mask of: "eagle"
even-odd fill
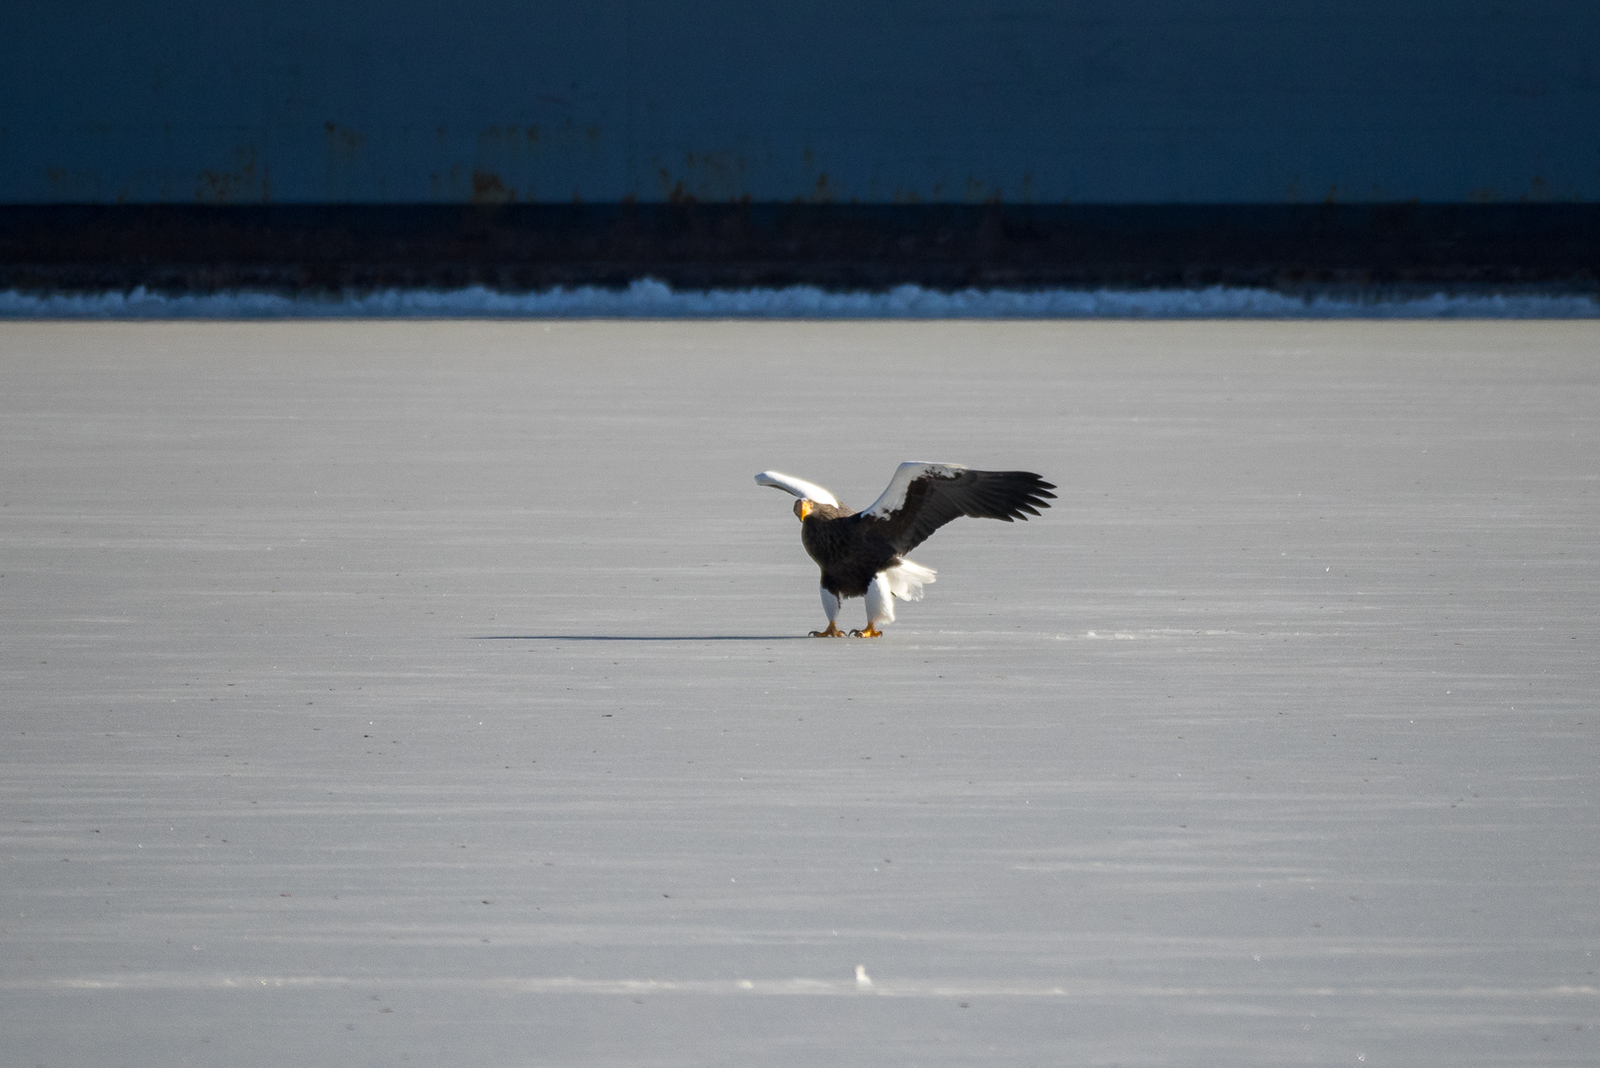
[[[854,512],[823,487],[773,470],[755,475],[757,484],[781,489],[797,497],[793,512],[801,521],[802,546],[821,569],[820,593],[829,624],[825,630],[810,632],[812,637],[844,637],[836,622],[841,601],[849,597],[866,597],[867,628],[849,632],[852,637],[881,637],[880,625],[895,621],[894,599],[920,600],[923,586],[935,581],[936,572],[903,557],[940,527],[960,516],[1012,521],[1042,514],[1057,487],[1031,471],[978,471],[954,464],[908,462],[900,464],[883,494],[866,511]]]

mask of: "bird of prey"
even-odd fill
[[[856,637],[881,637],[880,625],[895,621],[894,600],[920,600],[923,586],[935,581],[935,572],[903,557],[945,523],[962,516],[1010,521],[1041,515],[1039,509],[1048,508],[1054,485],[1027,471],[980,471],[953,464],[908,462],[900,464],[884,493],[866,511],[854,512],[823,487],[776,471],[765,471],[755,476],[756,483],[784,490],[798,498],[793,511],[802,523],[802,545],[821,570],[820,593],[829,624],[825,630],[810,632],[813,637],[844,637],[836,622],[842,599],[865,596],[868,621],[865,629],[849,632]]]

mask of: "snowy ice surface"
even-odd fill
[[[582,286],[529,293],[503,293],[480,286],[453,290],[392,290],[334,295],[295,296],[257,290],[171,296],[140,287],[128,292],[42,295],[0,290],[0,318],[446,318],[458,317],[891,319],[946,318],[1507,318],[1600,318],[1600,298],[1588,293],[1311,293],[1297,295],[1255,288],[1121,289],[964,290],[951,293],[905,284],[887,292],[832,292],[810,286],[729,290],[675,290],[661,281],[645,279],[622,289]]]
[[[0,326],[0,1026],[5,1064],[162,1066],[649,1065],[1590,1066],[1600,1061],[1600,323],[11,322]],[[785,498],[751,484],[752,470],[799,469],[863,500],[898,460],[928,454],[986,468],[1037,470],[1061,488],[1054,508],[1026,525],[957,521],[918,550],[941,580],[879,640],[817,640],[816,580]],[[918,404],[871,407],[914,375]]]

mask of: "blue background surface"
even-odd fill
[[[163,1],[11,6],[0,42],[0,203],[369,203],[767,201],[893,203],[1196,203],[1594,201],[1600,192],[1600,7],[1585,2],[1226,3],[815,3],[802,6],[735,3],[598,2],[528,5],[492,0],[328,4],[277,0],[223,6]]]

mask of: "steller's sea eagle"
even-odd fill
[[[821,597],[829,622],[826,630],[810,632],[813,637],[843,637],[836,624],[841,599],[866,596],[867,628],[849,634],[860,637],[881,637],[879,625],[895,621],[894,599],[920,600],[923,585],[934,582],[936,572],[902,557],[943,525],[960,516],[1012,521],[1038,515],[1055,497],[1053,485],[1031,471],[974,471],[960,465],[910,462],[900,464],[888,487],[871,507],[859,513],[847,508],[823,487],[772,470],[754,476],[758,484],[782,489],[798,498],[793,511],[802,523],[802,545],[821,569]]]

